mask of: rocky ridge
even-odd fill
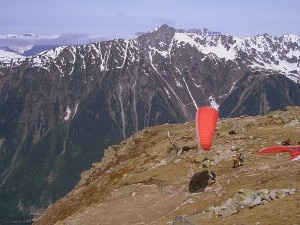
[[[275,111],[263,116],[252,117],[248,116],[226,119],[220,119],[217,125],[214,141],[211,151],[205,152],[199,148],[193,122],[181,124],[165,124],[140,131],[118,145],[111,146],[105,150],[104,158],[99,163],[94,163],[91,169],[82,173],[80,182],[68,195],[51,205],[34,225],[100,224],[105,225],[132,224],[172,224],[176,225],[241,224],[298,224],[300,217],[300,165],[299,161],[289,162],[290,157],[287,153],[260,155],[254,153],[261,148],[280,144],[282,139],[289,137],[294,145],[299,143],[300,123],[300,107],[288,107],[283,111]],[[206,170],[214,170],[217,174],[217,181],[191,193],[190,188],[194,175]],[[238,168],[232,168],[232,155],[241,152],[245,155],[245,165]],[[170,132],[174,145],[170,145],[166,132]]]

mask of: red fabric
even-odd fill
[[[300,158],[300,146],[274,146],[272,147],[267,147],[257,151],[257,153],[261,154],[274,153],[287,152],[289,153],[291,157],[290,161],[299,160]]]
[[[209,107],[201,107],[197,109],[196,122],[196,127],[198,138],[200,142],[201,146],[204,150],[209,151],[211,147],[214,134],[216,125],[217,123],[219,113],[218,112],[215,108]]]

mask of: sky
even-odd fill
[[[14,34],[33,33],[40,36],[51,36],[60,41],[78,41],[109,40],[117,38],[131,39],[136,37],[135,34],[141,32],[148,32],[153,30],[163,24],[166,24],[177,29],[206,28],[212,31],[218,31],[224,34],[229,34],[237,37],[252,36],[265,33],[270,35],[279,37],[285,34],[293,34],[300,35],[300,0],[204,0],[0,0],[0,35],[9,34]]]

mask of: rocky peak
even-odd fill
[[[166,44],[168,46],[170,44],[176,30],[172,27],[169,26],[165,24],[161,26],[160,26],[150,33],[155,39],[158,42]],[[149,33],[148,34],[149,36]]]

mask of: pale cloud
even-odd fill
[[[47,36],[40,37],[38,36],[29,38],[19,37],[13,38],[9,38],[1,37],[0,40],[0,47],[9,46],[19,47],[23,47],[33,45],[74,45],[85,44],[94,42],[98,42],[109,39],[105,37],[96,36],[92,36],[88,34],[76,33],[66,33],[64,34],[52,36],[47,37]]]

